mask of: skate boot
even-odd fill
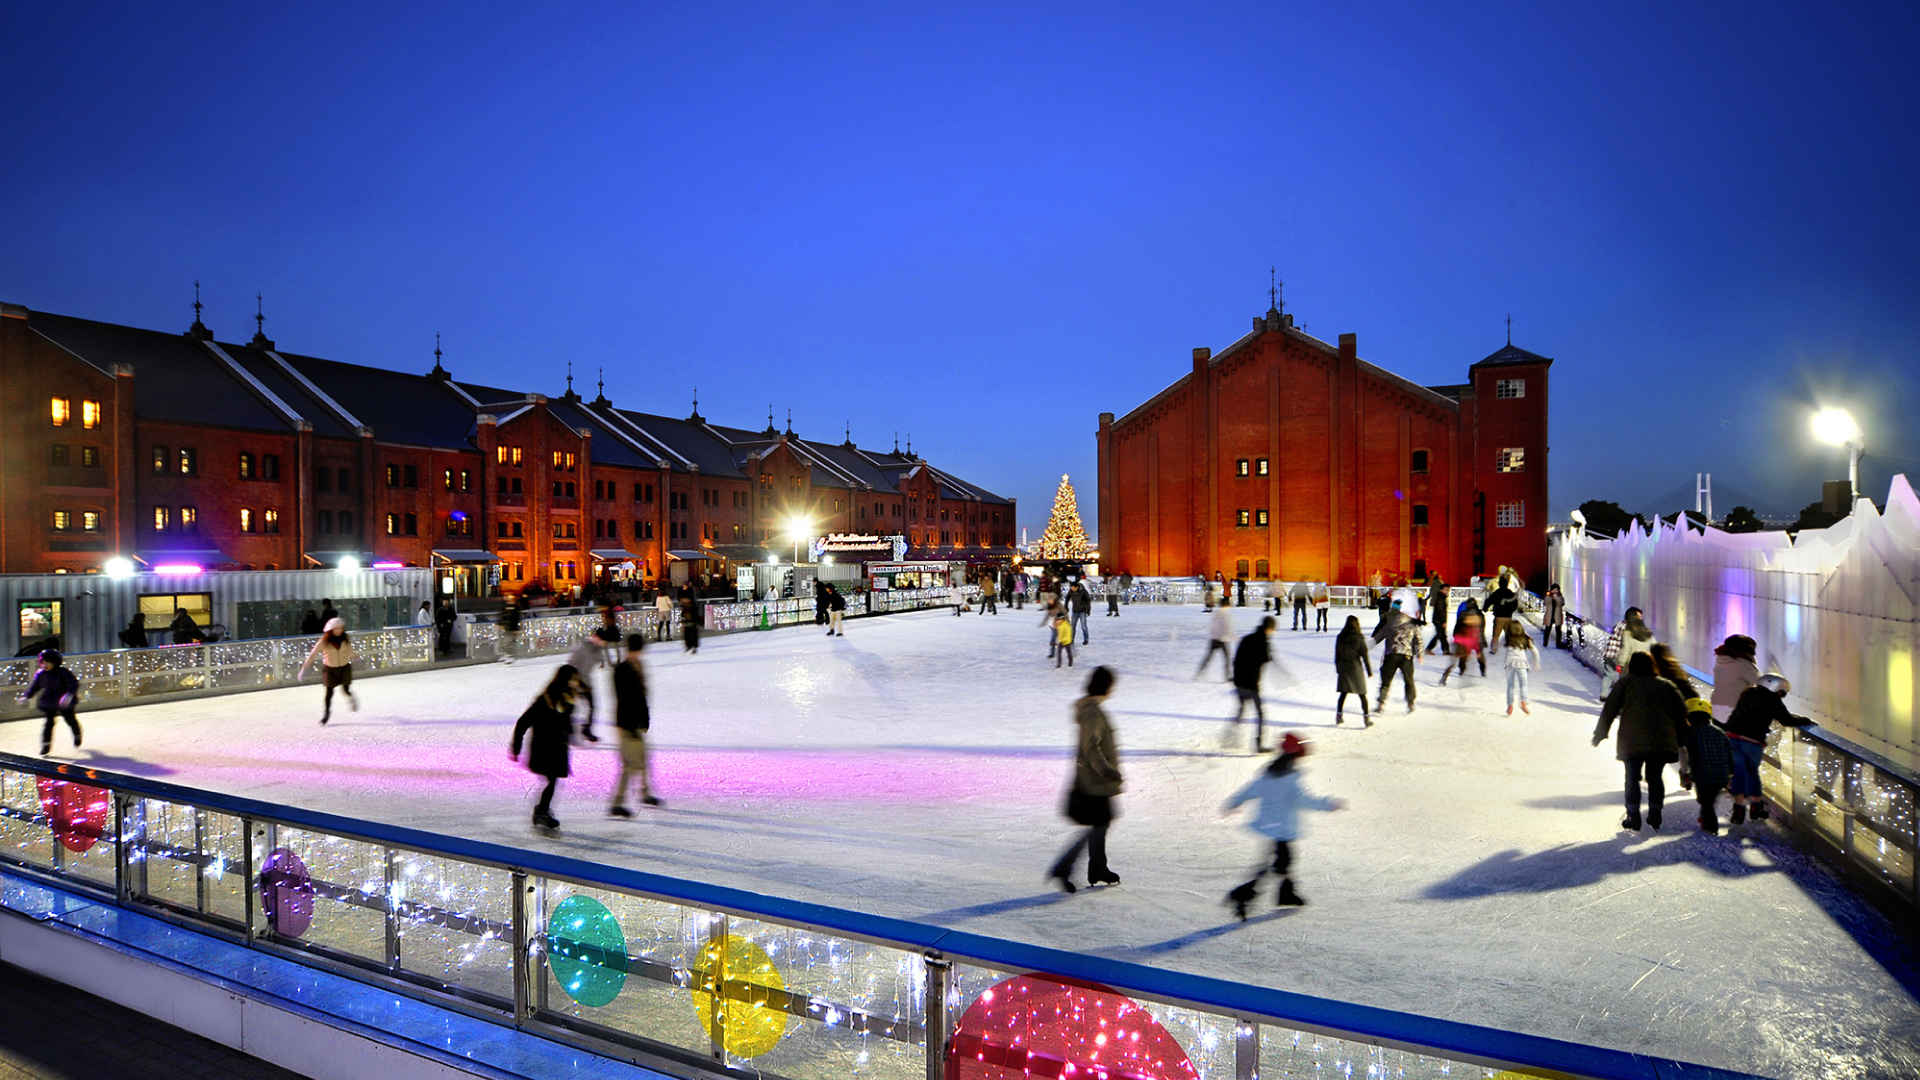
[[[1243,922],[1247,920],[1249,906],[1255,897],[1255,882],[1248,882],[1237,887],[1228,894],[1227,901],[1234,908],[1237,919]]]
[[[1621,827],[1627,831],[1638,832],[1642,829],[1642,820],[1638,812],[1629,812],[1622,818]]]
[[[1646,822],[1652,829],[1657,831],[1661,828],[1663,819],[1660,808],[1656,807],[1650,809],[1647,815]]]
[[[1744,824],[1747,816],[1747,806],[1743,803],[1736,802],[1731,809],[1729,817],[1729,824],[1735,826]]]
[[[1751,803],[1750,810],[1751,818],[1755,821],[1761,821],[1770,819],[1770,810],[1764,800],[1757,800]]]
[[[1718,835],[1720,831],[1717,813],[1713,808],[1703,808],[1698,819],[1698,823],[1701,831],[1709,835]]]
[[[1120,877],[1109,870],[1096,874],[1089,874],[1088,880],[1091,885],[1117,885],[1121,883]]]
[[[1295,891],[1291,878],[1282,879],[1276,898],[1276,907],[1303,906],[1308,902]]]

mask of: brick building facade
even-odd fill
[[[561,591],[593,582],[597,567],[633,563],[642,579],[666,578],[676,562],[706,573],[788,550],[790,530],[905,535],[916,557],[994,559],[1012,553],[1014,503],[907,454],[802,439],[792,429],[751,431],[712,424],[697,412],[679,419],[617,407],[602,395],[588,401],[570,389],[554,397],[457,381],[436,356],[432,372],[412,374],[306,356],[280,349],[259,330],[247,345],[218,342],[198,318],[184,335],[119,326],[4,305],[0,317],[0,573],[97,572],[109,557],[260,570],[331,564],[345,557],[449,569],[473,592],[493,578],[509,594],[535,584]]]
[[[1216,356],[1204,348],[1194,350],[1191,372],[1120,419],[1103,412],[1098,433],[1098,536],[1104,564],[1146,575],[1195,575],[1363,583],[1379,572],[1384,578],[1419,580],[1436,572],[1455,582],[1505,564],[1532,580],[1546,567],[1548,359],[1509,345],[1469,367],[1466,384],[1422,387],[1359,358],[1354,334],[1331,346],[1293,327],[1292,317],[1271,309],[1248,334]]]

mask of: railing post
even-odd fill
[[[400,901],[396,891],[397,878],[394,848],[385,848],[384,873],[385,901],[385,959],[389,971],[398,971],[400,967],[400,941],[398,908]]]
[[[944,1080],[948,1033],[947,1010],[951,964],[938,953],[930,952],[925,955],[925,991],[924,1018],[925,1080]]]
[[[206,856],[204,839],[206,811],[196,806],[193,811],[194,821],[195,872],[196,888],[196,912],[202,915],[206,915],[208,900],[207,875],[208,860]]]
[[[131,825],[131,812],[132,796],[116,790],[113,794],[114,810],[115,877],[115,901],[124,906],[130,901],[132,891],[130,877],[128,830]]]
[[[242,817],[240,821],[243,838],[243,849],[242,853],[244,880],[243,896],[244,900],[243,915],[246,939],[251,942],[258,936],[256,929],[258,906],[257,898],[258,888],[258,869],[255,856],[255,839],[258,827],[250,817]]]
[[[1235,1080],[1257,1080],[1259,1051],[1259,1026],[1257,1022],[1238,1020],[1235,1029]]]
[[[528,898],[532,888],[527,875],[519,870],[511,873],[511,926],[513,959],[512,970],[513,992],[513,1012],[516,1025],[523,1024],[532,1017],[530,986],[531,944],[528,928]]]
[[[713,911],[710,916],[709,948],[712,956],[707,966],[707,984],[709,996],[708,1021],[712,1059],[724,1068],[726,1063],[725,1033],[726,1011],[724,1000],[725,982],[725,968],[729,950],[729,927],[727,914]]]

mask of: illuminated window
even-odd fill
[[[508,456],[508,448],[502,444],[496,447],[496,464],[501,465],[507,464]]]
[[[262,526],[262,531],[269,534],[278,534],[279,530],[279,515],[276,509],[267,509],[262,512],[261,522]]]
[[[81,446],[80,463],[82,467],[91,468],[100,468],[103,462],[102,449],[96,446]]]
[[[1525,526],[1524,502],[1507,502],[1496,505],[1496,527],[1503,528],[1516,528]]]
[[[1511,473],[1524,471],[1524,448],[1502,448],[1497,452],[1496,471],[1503,473]]]
[[[1255,511],[1255,526],[1264,528],[1269,526],[1269,511],[1265,508],[1260,508]]]
[[[398,487],[400,483],[400,467],[396,464],[389,464],[385,466],[386,478],[386,484],[390,487]]]
[[[462,492],[470,492],[473,490],[472,485],[472,477],[471,470],[463,469],[459,473],[459,486],[458,490]]]
[[[185,506],[180,509],[180,526],[182,531],[190,532],[197,531],[197,508],[192,506]]]
[[[1256,560],[1254,572],[1256,578],[1264,580],[1270,577],[1269,560],[1261,559],[1263,560]]]
[[[152,472],[162,474],[168,471],[170,459],[167,447],[162,445],[154,445],[152,449]]]
[[[1244,508],[1236,510],[1236,527],[1249,527],[1251,515],[1249,510]]]
[[[102,419],[101,407],[99,401],[88,399],[82,399],[82,428],[91,430],[99,427]]]
[[[248,508],[241,508],[239,512],[239,531],[245,533],[251,533],[255,531],[255,522],[254,511]]]
[[[1249,573],[1249,564],[1248,560],[1237,560],[1236,565],[1236,579],[1244,579],[1248,577]]]
[[[1414,504],[1412,508],[1412,526],[1429,526],[1429,508],[1427,504]]]
[[[81,514],[81,525],[82,531],[92,533],[101,531],[101,515],[97,512],[88,511]]]
[[[1255,463],[1255,475],[1260,476],[1265,476],[1269,475],[1269,460],[1266,458],[1258,458]]]
[[[399,515],[395,513],[390,513],[386,515],[386,534],[391,536],[400,534],[401,523]]]
[[[1246,477],[1250,475],[1250,463],[1249,459],[1237,459],[1235,468],[1237,477]]]
[[[72,517],[71,512],[64,510],[53,510],[51,514],[51,525],[53,530],[62,532],[70,530],[72,526]]]
[[[168,507],[162,506],[155,506],[153,513],[153,528],[157,531],[166,531],[169,527],[170,512]]]
[[[1410,457],[1410,472],[1414,474],[1426,474],[1430,472],[1429,461],[1429,450],[1412,450]]]
[[[516,467],[522,465],[523,461],[523,449],[518,446],[510,447],[510,452],[508,464]]]
[[[179,472],[183,475],[197,475],[197,451],[192,448],[180,448],[178,456],[178,464]]]
[[[69,398],[61,397],[52,397],[50,408],[52,425],[56,427],[63,427],[68,425],[71,419],[71,402]]]
[[[1496,397],[1500,399],[1509,399],[1524,398],[1526,394],[1526,381],[1522,379],[1499,379],[1496,384]]]
[[[244,479],[253,479],[256,475],[254,454],[243,452],[239,454],[239,478]]]

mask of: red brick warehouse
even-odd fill
[[[1141,574],[1364,583],[1374,574],[1418,581],[1435,572],[1454,582],[1507,565],[1536,585],[1545,574],[1548,483],[1548,359],[1509,344],[1469,367],[1467,383],[1425,388],[1358,357],[1355,334],[1342,334],[1336,347],[1296,329],[1292,317],[1272,308],[1247,334],[1216,356],[1207,348],[1194,349],[1191,371],[1125,416],[1101,413],[1098,437],[1098,535],[1103,564]]]

